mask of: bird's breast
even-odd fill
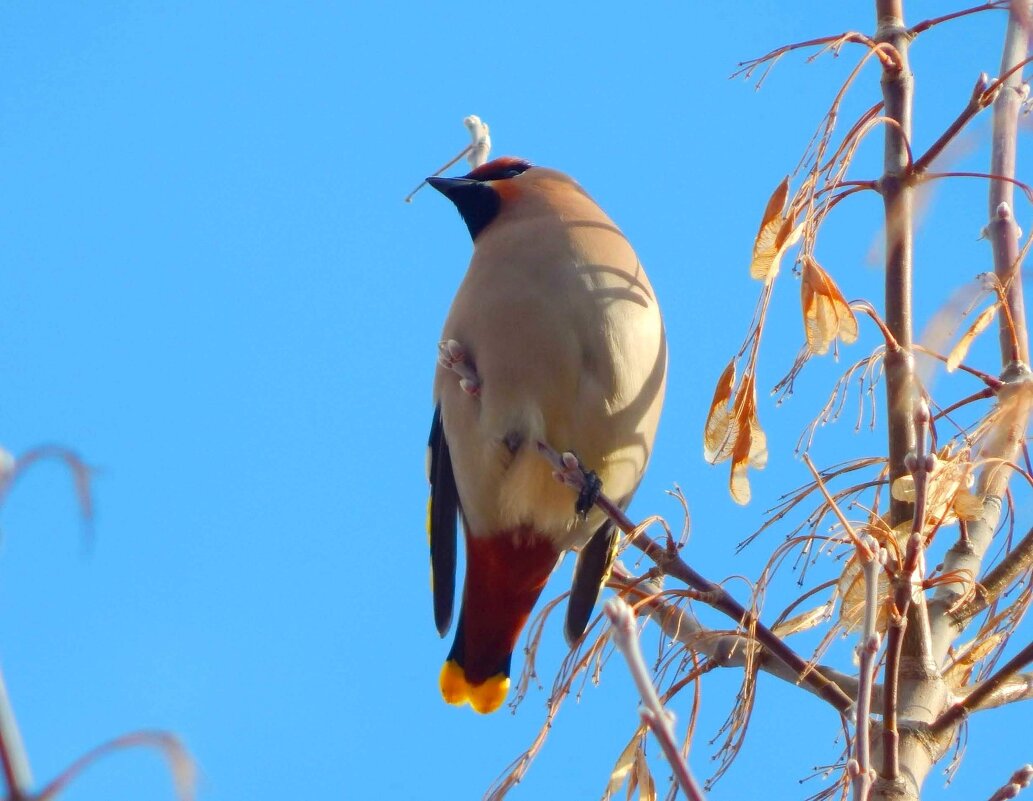
[[[441,369],[435,382],[463,509],[474,532],[530,525],[566,547],[587,538],[588,526],[599,522],[575,520],[573,491],[555,481],[550,465],[536,453],[539,439],[560,451],[573,450],[604,479],[604,491],[617,498],[631,493],[642,474],[652,441],[666,361],[661,320],[649,283],[630,245],[609,220],[563,220],[561,225],[530,227],[512,226],[493,236],[490,227],[479,237],[474,256],[446,322],[443,338],[458,340],[470,355],[482,386],[477,397],[462,392],[454,375]]]

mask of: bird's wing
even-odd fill
[[[440,635],[445,636],[449,629],[452,617],[454,601],[457,545],[457,518],[459,510],[459,501],[448,444],[446,440],[442,423],[440,403],[435,409],[428,445],[429,451],[428,475],[431,489],[428,513],[428,528],[431,562],[431,576],[435,622]]]
[[[616,553],[618,542],[618,534],[612,522],[607,519],[595,532],[589,541],[579,552],[574,570],[573,581],[568,603],[564,629],[564,633],[568,643],[573,646],[585,631],[603,585],[608,578]]]

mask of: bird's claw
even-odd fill
[[[439,350],[438,361],[441,366],[456,373],[460,377],[459,386],[468,394],[475,397],[479,395],[481,387],[481,383],[476,371],[464,348],[457,340],[450,339],[439,343]]]
[[[588,470],[581,466],[585,477],[585,484],[579,492],[575,505],[575,510],[578,516],[583,519],[587,517],[588,513],[596,503],[602,490],[602,481],[599,477],[596,472]]]
[[[588,470],[574,452],[565,452],[560,455],[562,470],[556,470],[557,478],[578,491],[578,496],[575,503],[575,510],[578,517],[584,519],[600,497],[602,490],[602,481],[595,471]]]

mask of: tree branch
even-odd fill
[[[977,489],[983,500],[983,514],[967,526],[967,536],[954,543],[945,556],[943,571],[978,576],[1000,518],[1002,503],[1012,471],[999,462],[1013,462],[1024,440],[1028,416],[1028,406],[1022,402],[1022,394],[1030,378],[1028,348],[1022,287],[1018,231],[1011,213],[1014,199],[1016,145],[1022,86],[1020,64],[1025,63],[1030,34],[1013,8],[1006,31],[999,78],[1001,88],[994,102],[992,122],[991,182],[988,204],[991,221],[986,230],[993,250],[995,274],[1004,291],[1004,301],[1009,313],[1001,316],[999,335],[1004,385],[998,393],[999,421],[983,447],[983,457],[991,463],[981,471]],[[951,615],[951,610],[962,598],[962,592],[946,583],[938,589],[931,602],[933,654],[938,664],[942,662],[952,644],[973,614]],[[998,579],[1006,578],[1007,557],[1001,563]],[[1010,327],[1005,320],[1009,315],[1014,322]]]
[[[868,801],[875,772],[872,767],[871,752],[870,715],[874,686],[874,679],[881,639],[876,629],[879,603],[879,576],[887,554],[873,537],[867,536],[867,549],[858,549],[858,556],[861,560],[865,583],[865,606],[859,646],[859,684],[855,714],[855,758],[848,763],[848,772],[851,777],[854,801]]]
[[[935,736],[950,730],[971,713],[981,708],[983,701],[990,697],[1011,678],[1033,661],[1033,642],[1031,642],[990,677],[985,680],[974,690],[963,699],[953,704],[930,725],[930,733]]]
[[[752,611],[748,611],[721,586],[706,579],[681,559],[675,546],[663,547],[643,532],[608,498],[601,491],[596,497],[594,505],[606,514],[625,534],[631,543],[656,563],[660,571],[677,579],[711,599],[708,604],[729,617],[749,632],[773,656],[795,672],[798,681],[806,684],[844,715],[854,702],[834,683],[824,676],[760,622]],[[586,485],[584,472],[573,454],[560,454],[546,443],[538,442],[538,451],[555,467],[557,478],[580,492]]]
[[[975,587],[975,597],[950,613],[956,630],[961,631],[971,618],[988,608],[1017,579],[1033,567],[1033,528],[1031,528],[1009,553],[992,569],[984,577]]]
[[[8,696],[2,673],[0,673],[0,766],[8,790],[7,801],[21,801],[28,798],[27,792],[33,782],[21,737]]]
[[[967,104],[959,116],[914,164],[913,173],[917,175],[923,173],[942,152],[971,119],[992,103],[997,91],[988,91],[990,84],[988,76],[983,72],[977,80]]]
[[[640,598],[634,606],[647,612],[669,638],[706,657],[717,667],[728,668],[745,667],[748,662],[774,677],[822,697],[815,686],[801,682],[799,673],[761,648],[756,640],[750,640],[746,634],[720,632],[705,627],[692,615],[676,604],[666,601],[661,595],[661,586],[653,582],[637,582],[621,568],[615,566],[611,586],[616,590],[629,593]],[[851,699],[857,697],[859,679],[825,665],[817,665],[812,668],[838,686],[842,693]],[[876,684],[873,688],[873,704],[881,701],[881,687]],[[709,595],[701,594],[697,600],[707,603]],[[760,651],[755,655],[748,654],[750,648]]]
[[[877,0],[878,28],[875,39],[893,48],[898,55],[891,65],[883,61],[882,84],[885,116],[896,124],[885,126],[883,174],[879,182],[884,204],[886,252],[885,263],[885,322],[900,350],[886,353],[885,361],[889,430],[889,483],[906,474],[904,459],[914,448],[915,439],[911,410],[916,395],[913,359],[910,352],[913,338],[912,327],[913,192],[909,176],[913,81],[907,58],[910,36],[904,24],[901,0]],[[911,503],[893,499],[890,508],[891,527],[912,517]]]
[[[1013,0],[989,0],[984,4],[960,11],[923,21],[917,24],[910,29],[910,34],[913,37],[939,24],[968,15],[988,10],[1001,9],[1006,10]]]
[[[883,174],[879,181],[884,203],[885,231],[885,321],[901,349],[895,353],[887,351],[884,363],[887,401],[888,477],[890,486],[908,472],[907,459],[924,456],[918,453],[914,411],[921,394],[916,377],[913,354],[913,288],[914,182],[909,161],[914,83],[908,57],[911,34],[904,21],[903,0],[876,0],[877,29],[875,39],[898,51],[898,69],[883,65],[881,81],[885,115],[898,124],[885,127]],[[947,691],[930,657],[929,624],[924,594],[912,591],[912,577],[921,575],[922,534],[912,533],[903,563],[894,565],[894,595],[887,641],[884,695],[885,731],[883,741],[882,770],[873,788],[872,799],[918,798],[919,789],[935,759],[917,738],[915,727],[939,710]],[[891,497],[888,520],[891,529],[916,517],[912,503]],[[897,732],[898,717],[908,724]]]
[[[680,752],[673,729],[673,716],[661,703],[639,647],[634,612],[620,597],[608,599],[603,609],[612,626],[614,643],[624,656],[643,703],[640,713],[643,721],[652,731],[663,751],[679,785],[689,801],[705,801],[705,796],[692,775]]]
[[[996,791],[987,801],[1005,801],[1016,798],[1021,790],[1029,786],[1033,778],[1033,765],[1026,764],[1011,776],[1008,783]]]

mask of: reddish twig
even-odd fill
[[[923,21],[910,28],[910,34],[913,37],[939,24],[972,14],[988,10],[1007,9],[1012,0],[990,0],[984,4]]]
[[[984,109],[990,105],[996,95],[997,88],[991,88],[989,77],[983,72],[978,78],[972,92],[969,100],[962,112],[946,130],[913,165],[913,174],[919,174],[924,172],[971,119]]]
[[[896,65],[895,54],[892,49],[862,33],[856,32],[846,32],[838,35],[821,37],[779,47],[762,56],[739,63],[738,68],[730,77],[735,78],[741,76],[748,79],[761,64],[770,64],[756,85],[760,87],[774,63],[785,54],[796,50],[821,46],[823,49],[809,59],[811,60],[827,50],[837,53],[845,44],[852,43],[863,44],[877,56],[884,65]]]
[[[952,705],[930,725],[930,733],[935,736],[943,733],[955,726],[972,712],[979,709],[983,701],[995,692],[1012,677],[1033,661],[1033,643],[1032,641],[990,677],[981,682],[979,686],[964,698]]]
[[[1033,188],[1021,181],[1009,176],[998,174],[974,171],[952,171],[948,172],[926,172],[921,177],[921,182],[924,182],[946,178],[973,178],[1004,182],[1021,189],[1028,201],[1033,204]]]
[[[752,635],[768,653],[794,671],[801,682],[843,714],[851,708],[853,701],[840,687],[824,676],[760,622],[752,611],[748,611],[720,585],[708,580],[681,559],[676,546],[664,547],[644,533],[601,491],[595,499],[595,506],[605,513],[625,534],[631,543],[654,561],[661,572],[677,579],[711,599],[710,606],[728,616]],[[586,485],[584,473],[575,456],[568,453],[562,455],[546,443],[538,442],[538,450],[554,467],[558,479],[580,492]]]
[[[93,749],[78,759],[42,790],[33,797],[33,801],[51,801],[67,788],[67,786],[87,768],[103,757],[112,753],[130,748],[141,747],[157,749],[168,761],[174,782],[177,796],[182,801],[191,801],[195,797],[196,769],[193,760],[182,744],[175,736],[163,731],[138,731],[118,737]]]

